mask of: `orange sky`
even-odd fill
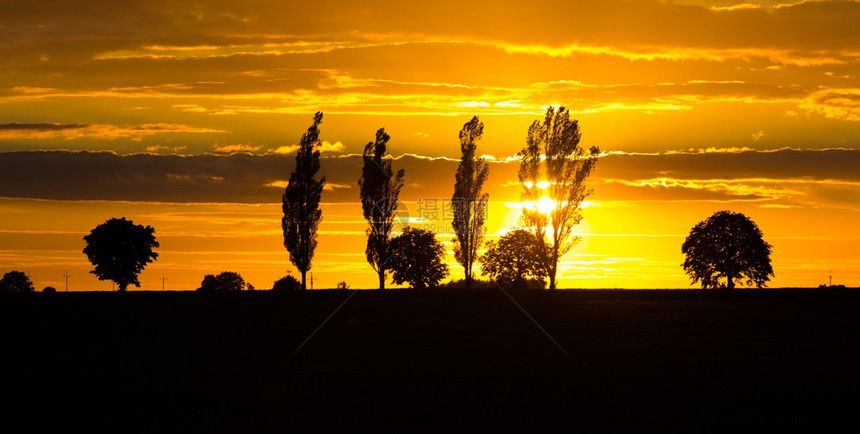
[[[457,132],[475,114],[486,124],[478,152],[492,156],[488,231],[495,235],[516,223],[519,193],[513,156],[524,144],[527,125],[541,117],[547,105],[566,105],[580,122],[584,146],[598,145],[605,154],[590,181],[595,190],[579,229],[584,241],[562,260],[560,287],[688,287],[679,247],[691,227],[721,208],[743,212],[756,221],[773,247],[774,286],[817,286],[833,271],[834,283],[860,286],[859,228],[860,192],[860,3],[840,1],[604,1],[543,2],[540,7],[494,2],[431,2],[426,4],[373,2],[200,1],[186,6],[167,1],[133,1],[109,8],[95,1],[0,3],[0,273],[15,269],[29,272],[37,286],[63,287],[62,273],[70,270],[72,290],[111,288],[88,273],[82,237],[107,218],[124,216],[156,228],[160,258],[140,275],[143,289],[160,289],[163,273],[169,289],[196,289],[205,274],[234,270],[261,289],[291,269],[280,232],[280,194],[294,164],[291,153],[315,111],[323,111],[323,169],[329,180],[314,271],[315,287],[330,287],[342,279],[354,287],[374,287],[374,273],[364,260],[364,228],[357,191],[361,149],[379,127],[386,127],[396,168],[405,168],[407,183],[402,194],[412,224],[436,230],[444,241],[450,241],[450,221],[428,219],[421,207],[450,198],[459,148]],[[453,265],[452,276],[460,279],[463,270]]]

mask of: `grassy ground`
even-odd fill
[[[300,294],[249,293],[214,295],[191,293],[106,293],[3,295],[0,299],[0,331],[3,341],[3,422],[39,430],[51,427],[89,427],[121,432],[240,432],[374,428],[396,430],[581,429],[718,430],[736,427],[823,428],[847,421],[853,426],[860,389],[860,291],[784,290],[716,292],[686,291],[510,291],[510,295],[550,336],[545,335],[504,292],[498,290],[374,291],[319,291]],[[315,335],[307,339],[346,298],[350,298]]]

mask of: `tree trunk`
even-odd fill
[[[472,273],[470,267],[466,267],[465,278],[465,288],[469,290],[472,286],[472,280],[473,282]]]
[[[125,292],[127,288],[127,284],[120,283],[118,286],[118,291],[121,292]]]
[[[384,289],[385,279],[385,270],[381,268],[378,272],[379,280],[379,289],[382,290]]]
[[[734,289],[735,287],[733,276],[731,273],[727,275],[727,286],[726,284],[727,289]]]
[[[307,289],[306,282],[306,270],[302,270],[301,273],[301,290],[304,291]]]
[[[549,275],[550,282],[549,289],[551,290],[555,290],[556,288],[557,263],[558,259],[557,258],[553,260],[550,270]]]

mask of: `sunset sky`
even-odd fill
[[[410,224],[435,230],[450,249],[450,217],[443,208],[452,195],[459,148],[458,131],[474,114],[486,125],[477,152],[490,158],[488,230],[492,238],[518,223],[520,193],[513,156],[523,147],[529,123],[542,118],[548,105],[567,107],[580,122],[583,146],[599,146],[603,154],[589,182],[594,189],[577,230],[584,240],[561,260],[560,288],[688,288],[691,283],[682,270],[681,244],[692,226],[721,209],[741,212],[754,219],[773,248],[774,287],[825,284],[832,269],[834,284],[860,285],[860,20],[860,3],[851,1],[656,1],[434,2],[134,1],[41,1],[0,3],[0,272],[28,271],[38,290],[49,284],[63,291],[63,272],[70,271],[70,290],[108,290],[112,283],[97,281],[82,250],[84,234],[113,216],[155,227],[159,258],[140,275],[142,289],[161,289],[163,275],[168,289],[196,289],[205,275],[234,270],[258,288],[266,288],[291,269],[280,228],[281,194],[294,164],[295,147],[317,111],[324,112],[322,172],[328,177],[319,242],[312,270],[315,288],[331,287],[343,279],[353,288],[375,288],[375,274],[364,259],[365,231],[356,183],[361,171],[361,150],[381,126],[390,134],[394,168],[407,171],[402,197]],[[462,279],[462,270],[449,254],[452,278]]]

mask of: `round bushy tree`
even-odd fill
[[[0,279],[0,292],[34,292],[34,286],[28,275],[20,271],[11,271],[6,273],[5,273],[2,279]]]
[[[159,255],[152,250],[160,245],[154,238],[154,229],[150,226],[135,225],[131,220],[123,218],[119,219],[113,218],[97,226],[84,239],[87,244],[83,251],[95,268],[89,272],[97,276],[99,280],[110,280],[116,283],[121,291],[125,291],[129,285],[140,286],[137,276],[145,267],[149,263],[153,262]]]
[[[391,240],[390,246],[392,254],[388,266],[393,271],[393,280],[395,284],[407,283],[413,288],[424,288],[437,286],[441,280],[448,275],[448,266],[442,261],[445,251],[442,245],[436,238],[432,231],[411,228],[407,226],[401,234]]]
[[[763,234],[756,224],[744,214],[727,211],[719,211],[704,221],[698,223],[691,231],[682,246],[682,252],[686,257],[683,267],[694,283],[701,282],[703,289],[724,287],[731,289],[739,282],[760,288],[774,275],[770,259],[772,246],[763,240]]]
[[[497,242],[492,241],[486,242],[487,252],[480,258],[482,274],[489,276],[499,284],[506,287],[528,287],[534,281],[542,283],[548,274],[547,260],[544,255],[548,250],[548,246],[544,241],[525,229],[516,229],[502,236]]]

